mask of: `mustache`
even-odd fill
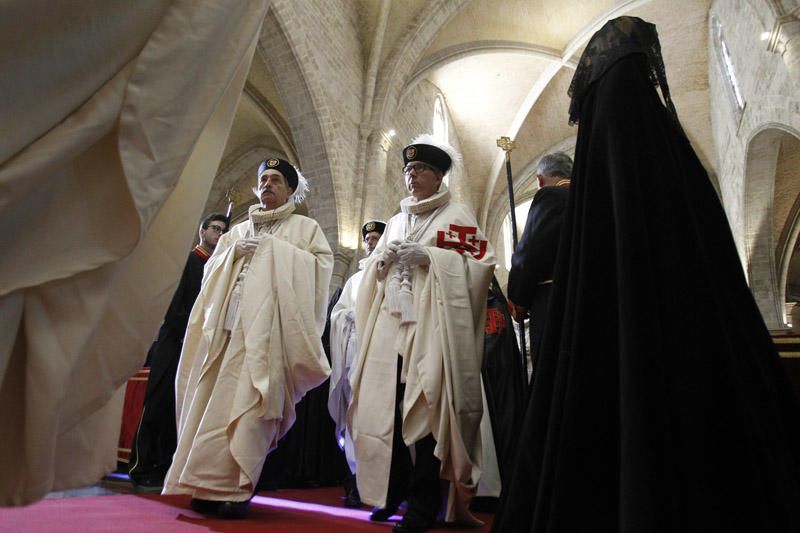
[[[262,193],[261,187],[259,186],[255,186],[251,188],[251,190],[256,197],[260,197]],[[263,192],[274,192],[270,186],[266,185],[264,188]]]

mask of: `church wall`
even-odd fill
[[[304,127],[321,127],[325,147],[314,147],[302,162],[304,167],[328,166],[332,175],[333,191],[312,189],[313,202],[325,204],[318,207],[323,214],[336,217],[340,230],[338,234],[339,241],[353,241],[354,235],[342,234],[341,228],[359,227],[358,221],[350,220],[358,215],[351,208],[354,204],[353,171],[357,164],[365,59],[359,36],[358,4],[347,0],[274,0],[273,8],[286,29],[287,37],[303,71],[306,83],[315,107],[307,110],[307,114],[317,119],[293,123],[293,136],[299,153],[303,153],[302,145],[311,135],[305,135]],[[282,98],[292,98],[292,93],[288,91],[282,94]],[[339,243],[331,242],[332,247],[337,248]]]
[[[383,198],[381,208],[387,218],[398,212],[399,201],[408,194],[401,171],[403,165],[402,148],[408,144],[418,135],[431,132],[435,99],[440,90],[430,82],[423,80],[415,85],[402,100],[394,116],[392,124],[396,134],[388,151],[385,176],[386,192]]]
[[[768,51],[768,42],[761,36],[772,31],[775,19],[766,1],[735,2],[716,0],[711,9],[709,19],[709,88],[713,136],[719,172],[719,184],[721,196],[754,295],[769,327],[775,329],[783,326],[773,310],[779,307],[774,258],[774,246],[756,241],[751,227],[748,231],[748,220],[766,219],[772,228],[773,180],[761,180],[757,183],[747,183],[748,148],[752,139],[760,132],[773,126],[788,131],[800,131],[800,89],[790,76],[783,59],[779,54]],[[713,25],[714,17],[720,21],[745,103],[743,111],[739,115],[721,64]]]

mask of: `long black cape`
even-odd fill
[[[650,77],[646,54],[631,54],[615,60],[582,96],[572,191],[567,209],[548,321],[531,396],[521,434],[513,477],[506,485],[493,532],[579,532],[800,531],[800,410],[746,282],[724,211],[705,172],[678,123],[659,98]]]
[[[519,427],[524,413],[527,396],[527,368],[518,348],[511,317],[507,307],[507,301],[499,287],[497,280],[493,278],[488,292],[483,361],[481,371],[500,473],[501,481],[509,479]]]

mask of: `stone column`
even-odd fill
[[[348,278],[350,273],[350,267],[354,257],[356,256],[355,250],[350,249],[343,246],[339,246],[339,250],[334,253],[334,265],[330,288],[331,293],[336,289],[342,287]]]

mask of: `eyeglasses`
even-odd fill
[[[218,233],[222,234],[226,232],[226,228],[216,225],[209,225],[207,229],[207,230],[211,230],[217,233]]]
[[[426,170],[434,171],[434,167],[422,162],[408,163],[403,169],[403,174],[408,177],[412,171],[417,175]]]

